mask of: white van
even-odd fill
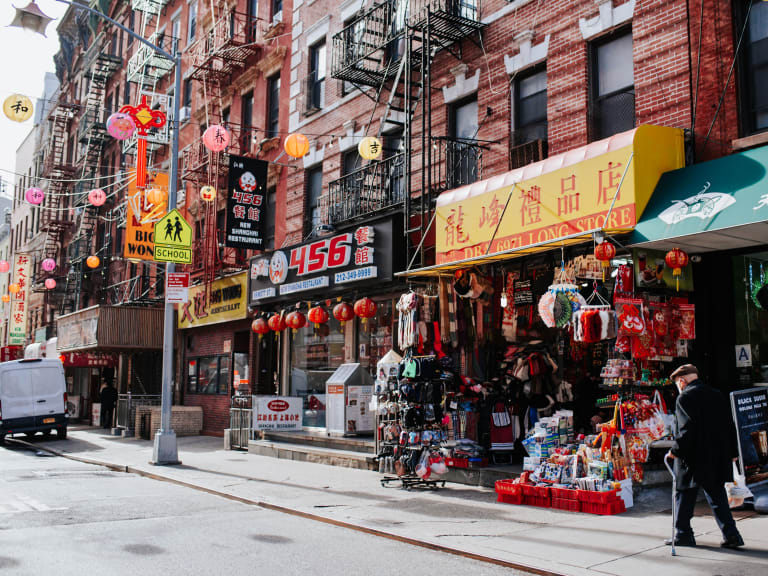
[[[41,431],[46,436],[55,429],[59,439],[66,438],[68,421],[66,384],[63,365],[59,359],[30,358],[0,363],[0,444],[5,436],[20,433],[31,435]]]

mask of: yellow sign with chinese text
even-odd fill
[[[492,180],[460,189],[459,193],[447,192],[438,199],[436,222],[437,265],[521,249],[550,249],[552,243],[600,229],[612,234],[632,230],[646,205],[661,174],[684,165],[683,130],[651,126],[642,126],[624,135],[625,146],[610,151],[609,140],[591,144],[592,158],[588,152],[580,155],[587,158],[567,166],[569,158],[588,148],[573,151],[545,160],[537,175],[513,184],[513,177],[506,186],[499,177],[500,185],[494,189]],[[602,142],[606,143],[602,154],[593,154]],[[508,175],[525,174],[524,168]],[[551,170],[546,169],[552,165],[561,167]]]
[[[219,279],[211,283],[209,292],[204,284],[190,287],[189,292],[189,301],[178,305],[178,325],[180,329],[189,328],[247,318],[247,272],[242,272],[231,276]]]

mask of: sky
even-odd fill
[[[56,31],[58,20],[66,11],[68,5],[54,0],[37,0],[37,4],[42,11],[49,16],[57,19],[49,24],[46,33],[48,38],[14,27],[8,27],[15,14],[14,6],[25,7],[31,0],[0,0],[0,103],[12,94],[19,93],[27,96],[34,102],[42,96],[45,72],[55,72],[53,56],[58,50],[58,41]],[[10,120],[4,114],[0,114],[0,176],[9,183],[8,193],[12,192],[14,179],[16,150],[33,127],[33,118],[21,124]]]

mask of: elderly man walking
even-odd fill
[[[675,445],[669,453],[675,460],[674,469],[677,483],[676,504],[676,536],[674,542],[676,546],[696,546],[691,523],[699,489],[702,488],[724,538],[720,547],[736,549],[744,545],[730,510],[724,486],[725,482],[732,481],[732,460],[736,460],[738,454],[735,433],[727,403],[722,394],[699,379],[697,368],[690,364],[679,366],[670,376],[680,392],[676,405],[676,424]],[[665,543],[673,544],[671,538]]]

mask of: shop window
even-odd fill
[[[190,394],[227,394],[229,390],[230,370],[230,357],[228,356],[213,356],[193,358],[187,361],[187,392]]]
[[[393,349],[393,309],[394,305],[392,299],[376,299],[377,311],[376,315],[365,322],[358,320],[357,343],[358,360],[363,367],[368,370],[374,380],[376,378],[376,370],[378,361],[389,351]]]
[[[635,96],[633,66],[633,44],[631,32],[591,45],[591,89],[592,93],[591,106],[591,140],[598,140],[635,128]]]
[[[321,222],[321,211],[320,200],[322,192],[322,165],[308,170],[305,174],[306,192],[305,196],[307,200],[306,217],[306,231],[305,236],[313,231]]]
[[[250,384],[249,365],[249,355],[245,352],[234,352],[234,367],[233,371],[234,379],[231,394],[235,394],[235,385],[244,380]]]
[[[744,41],[746,45],[741,54],[740,62],[742,123],[744,135],[748,135],[768,130],[768,3],[761,0],[752,0],[751,7],[745,5],[741,10],[746,13],[741,16],[742,22],[747,16],[746,11],[749,7],[749,20]],[[740,31],[744,24],[739,24],[738,28]]]
[[[536,140],[546,140],[547,136],[547,74],[545,69],[515,79],[513,87],[513,128],[512,141],[513,145],[519,145]]]
[[[736,337],[735,346],[748,345],[751,350],[751,366],[739,368],[739,386],[746,387],[757,384],[768,385],[768,288],[761,288],[768,285],[768,252],[760,252],[741,256],[733,256],[733,265],[735,318],[746,320],[735,322]]]

